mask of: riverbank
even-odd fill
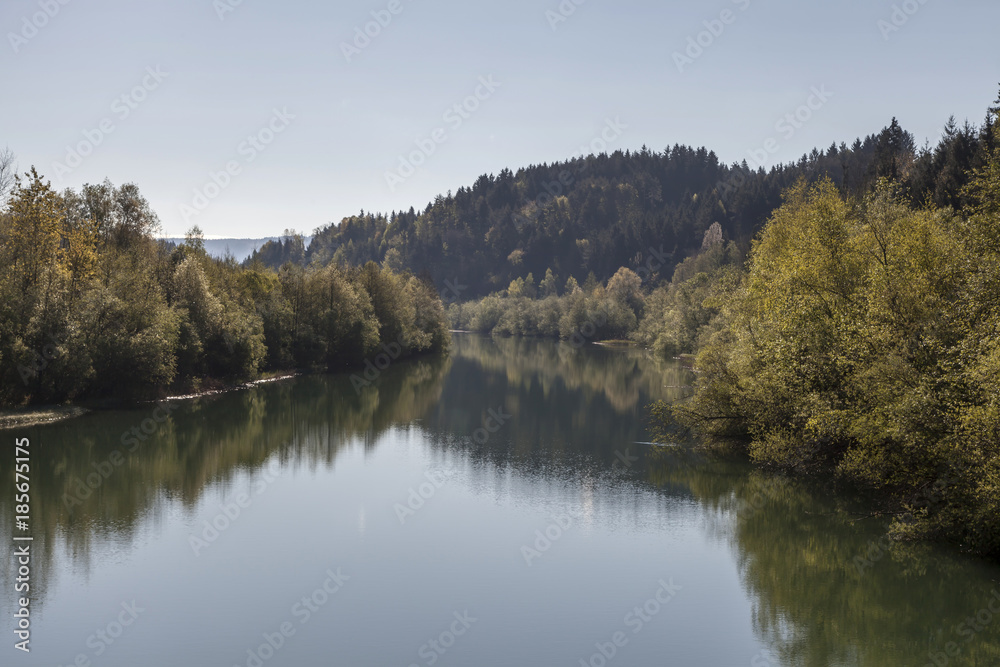
[[[300,371],[270,374],[257,380],[230,385],[217,386],[189,393],[167,396],[156,402],[189,400],[241,390],[264,384],[291,379],[303,375]]]
[[[79,404],[26,406],[14,408],[0,408],[0,430],[6,430],[33,427],[73,419],[95,411],[116,409],[130,405],[193,400],[247,389],[262,385],[298,378],[311,373],[307,371],[296,370],[271,372],[256,380],[229,384],[222,383],[216,380],[206,379],[199,383],[207,386],[182,393],[170,394],[153,400],[128,403],[121,400],[89,401]],[[416,359],[437,352],[409,354],[404,360]],[[363,368],[360,364],[354,370]]]
[[[90,410],[80,406],[39,406],[31,408],[0,410],[0,430],[6,430],[18,428],[25,428],[58,422],[78,417],[87,414]]]
[[[6,430],[39,426],[76,418],[97,410],[110,409],[124,405],[118,401],[112,405],[107,403],[97,404],[52,406],[48,405],[6,409],[0,410],[0,430]],[[152,402],[180,401],[189,400],[241,390],[264,384],[291,379],[303,375],[299,371],[272,375],[250,382],[218,386],[194,392],[167,396]]]

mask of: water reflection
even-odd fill
[[[1000,570],[994,565],[964,558],[945,548],[911,544],[888,544],[884,539],[887,520],[869,516],[865,502],[840,494],[817,491],[817,481],[799,482],[749,469],[742,463],[703,459],[687,451],[662,451],[648,469],[650,482],[669,488],[684,485],[699,500],[717,534],[725,535],[737,556],[741,579],[753,602],[753,630],[770,650],[755,657],[754,667],[781,665],[820,667],[832,665],[912,666],[935,665],[1000,665],[1000,614],[976,631],[968,621],[986,607],[997,585]]]
[[[691,376],[682,366],[634,349],[575,348],[553,342],[457,335],[451,357],[423,359],[390,367],[373,386],[356,392],[347,376],[307,377],[179,404],[132,453],[127,443],[153,414],[153,409],[101,413],[20,433],[31,438],[35,583],[52,583],[61,559],[86,576],[93,554],[128,545],[174,521],[173,512],[191,512],[209,491],[225,497],[227,488],[275,460],[285,469],[330,470],[348,447],[375,457],[389,434],[410,433],[440,461],[465,472],[458,483],[486,489],[502,504],[557,496],[570,503],[586,530],[560,544],[560,549],[581,548],[571,561],[615,553],[618,525],[641,526],[643,536],[675,528],[681,519],[697,526],[708,563],[702,572],[677,572],[678,577],[696,580],[719,567],[712,544],[732,554],[733,591],[741,587],[751,602],[749,616],[706,625],[688,638],[687,656],[704,656],[710,647],[736,641],[746,658],[733,664],[755,667],[850,665],[1000,665],[1000,615],[974,617],[990,603],[1000,569],[937,549],[912,545],[879,546],[884,521],[868,517],[860,500],[753,470],[740,461],[710,459],[686,447],[650,447],[645,408],[653,400],[682,398]],[[389,508],[406,493],[395,486],[372,494],[388,497],[382,513],[375,502],[357,507],[350,532],[371,544],[401,546],[396,539],[418,539],[417,529],[400,532]],[[462,540],[462,514],[442,494],[433,510],[450,519],[436,524],[440,543]],[[0,463],[0,532],[11,536],[13,485],[8,459]],[[525,582],[505,579],[497,560],[497,586],[478,589],[485,608]],[[706,598],[689,593],[687,613],[704,619],[725,615]],[[363,558],[383,563],[386,573],[400,572],[406,557],[386,547]],[[594,609],[617,606],[608,588],[589,599]],[[507,516],[506,530],[531,535],[537,519],[529,517],[523,529]],[[10,609],[11,569],[4,567],[3,611]],[[438,582],[455,575],[455,562],[443,562]],[[578,613],[579,601],[567,601],[567,619]],[[524,652],[541,655],[542,646],[525,645]],[[343,544],[353,537],[338,533],[329,538]],[[95,474],[101,479],[94,490],[85,485]],[[370,474],[376,478],[392,472],[379,468]],[[737,637],[743,627],[754,642]],[[493,527],[478,527],[487,540]],[[497,429],[483,431],[491,416]]]
[[[79,570],[88,571],[95,546],[118,543],[127,546],[147,524],[162,525],[165,511],[178,504],[193,509],[208,486],[227,487],[238,474],[257,471],[272,457],[312,468],[333,465],[341,448],[357,439],[371,447],[386,430],[418,419],[440,400],[441,385],[452,363],[448,357],[434,356],[388,368],[374,385],[356,391],[347,376],[309,376],[204,398],[126,411],[101,412],[53,425],[17,430],[17,437],[30,437],[32,453],[31,475],[34,605],[43,606],[47,585],[54,581],[53,559],[59,548],[66,552]],[[0,534],[13,535],[13,475],[0,475]],[[13,587],[10,568],[1,568],[5,594]],[[9,563],[10,543],[4,539],[0,557]]]
[[[556,465],[589,466],[600,472],[619,467],[639,467],[650,447],[638,443],[648,441],[647,406],[652,400],[674,400],[683,396],[691,379],[689,371],[677,363],[660,359],[643,350],[590,347],[579,350],[568,344],[528,339],[461,335],[453,352],[455,365],[440,401],[426,422],[435,433],[471,433],[481,424],[481,414],[488,409],[502,404],[515,417],[502,437],[489,439],[483,446],[469,447],[470,456],[490,459],[496,463],[516,462],[527,472],[534,472],[547,461]]]

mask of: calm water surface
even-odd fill
[[[448,359],[425,359],[391,367],[374,385],[356,391],[348,377],[307,377],[177,405],[169,416],[146,409],[93,414],[64,424],[5,432],[0,484],[2,646],[0,665],[203,666],[491,666],[670,665],[704,667],[999,665],[1000,615],[988,610],[1000,569],[933,548],[879,545],[884,525],[853,501],[753,471],[739,463],[705,459],[684,448],[651,446],[644,409],[654,399],[679,399],[692,379],[683,368],[637,350],[575,349],[565,344],[461,335]],[[14,437],[30,437],[32,452],[33,601],[31,655],[14,650],[13,452]],[[84,481],[95,472],[100,483],[88,490]]]

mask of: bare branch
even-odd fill
[[[0,151],[0,204],[4,201],[14,185],[16,179],[17,171],[16,158],[13,152],[7,147]]]

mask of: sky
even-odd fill
[[[795,160],[806,152],[877,132],[895,116],[920,144],[937,141],[949,116],[979,124],[1000,89],[1000,4],[993,0],[842,0],[822,3],[797,0],[506,0],[502,2],[407,0],[159,0],[4,0],[0,7],[0,81],[0,147],[10,146],[22,171],[34,166],[59,189],[104,181],[136,183],[159,215],[164,236],[180,236],[195,224],[209,237],[267,237],[290,228],[307,233],[360,211],[421,210],[438,195],[472,185],[478,176],[588,153],[642,148],[660,151],[677,143],[710,148],[726,163],[776,164]]]

